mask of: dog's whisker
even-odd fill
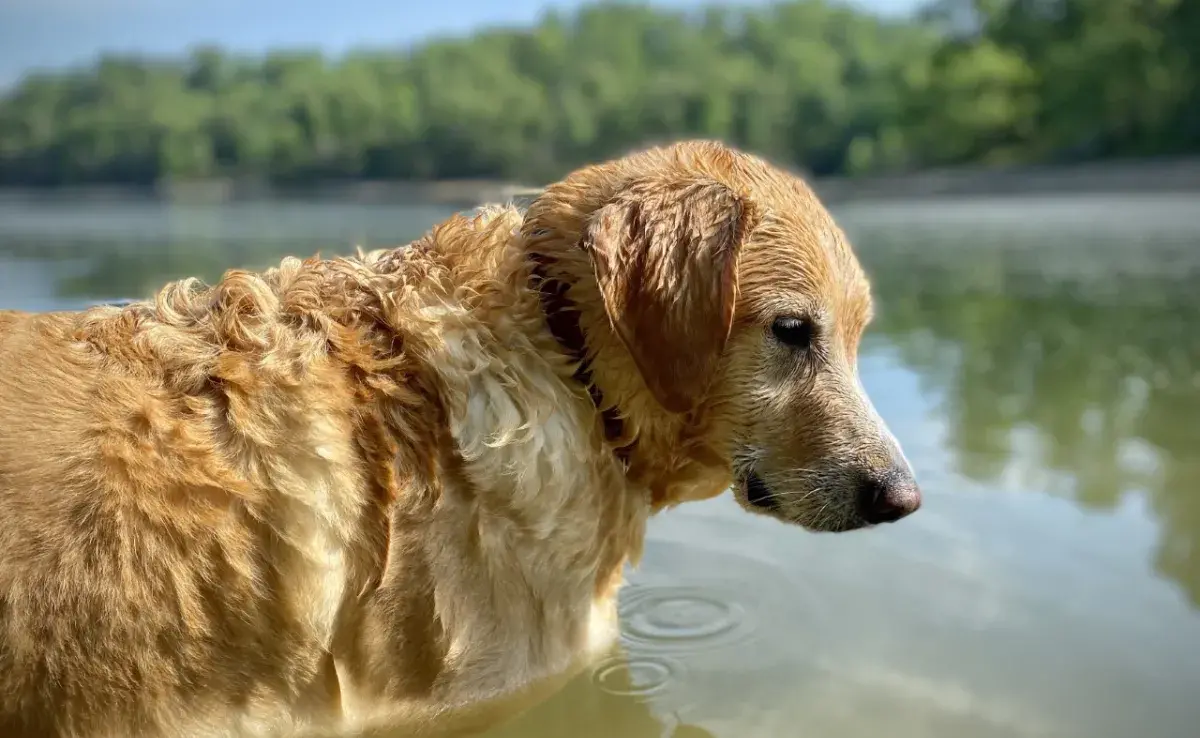
[[[820,487],[808,490],[792,490],[780,492],[773,492],[771,496],[775,499],[802,500],[820,493],[825,488]]]

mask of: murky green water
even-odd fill
[[[873,276],[880,310],[861,357],[863,381],[910,456],[927,496],[920,514],[883,530],[820,537],[742,513],[729,498],[683,507],[654,521],[646,558],[621,600],[627,657],[605,664],[488,738],[712,738],[786,736],[962,738],[1020,736],[1195,738],[1200,732],[1200,210],[1191,199],[1061,199],[842,207],[838,214]],[[194,274],[213,279],[227,266],[262,266],[285,254],[404,242],[446,214],[434,209],[313,204],[172,208],[137,203],[43,204],[0,202],[0,307],[45,309],[146,294],[166,279]]]

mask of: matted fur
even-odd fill
[[[343,734],[388,729],[416,735],[469,730],[489,724],[543,695],[613,644],[616,598],[624,564],[638,559],[647,516],[662,507],[718,494],[735,482],[735,469],[758,463],[780,498],[768,513],[818,530],[857,527],[846,474],[863,465],[896,464],[898,449],[851,385],[854,350],[870,307],[865,281],[841,235],[810,191],[791,176],[716,143],[688,142],[582,170],[551,188],[526,213],[499,207],[452,218],[409,247],[342,259],[290,259],[263,273],[232,271],[211,288],[185,279],[134,305],[45,314],[0,312],[0,737],[17,738]],[[579,312],[593,383],[624,421],[622,437],[610,438],[572,360],[549,331],[530,261],[533,254],[545,256]],[[824,317],[830,341],[781,370],[764,326],[780,308]],[[819,495],[787,498],[810,470],[826,481]]]

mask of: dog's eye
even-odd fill
[[[777,340],[786,345],[797,348],[806,349],[811,345],[813,332],[812,323],[808,320],[796,317],[786,316],[775,319],[771,327],[772,333]]]

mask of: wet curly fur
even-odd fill
[[[166,286],[151,301],[42,315],[0,311],[0,735],[10,738],[347,734],[389,729],[412,735],[476,730],[547,693],[613,643],[616,593],[625,563],[638,560],[647,517],[662,508],[736,487],[743,506],[816,529],[859,528],[853,481],[865,468],[899,468],[899,451],[852,381],[854,349],[870,309],[866,282],[840,232],[803,183],[753,157],[709,142],[685,142],[583,169],[548,189],[526,213],[503,206],[449,219],[409,247],[332,260],[290,258],[266,272],[231,271],[210,288],[190,279]],[[765,326],[780,309],[815,316],[827,341],[809,357],[773,345]],[[548,329],[539,282],[564,284],[586,346],[574,357]],[[752,504],[745,492],[746,469],[772,488],[770,505]],[[618,432],[601,420],[605,409],[620,420]]]

